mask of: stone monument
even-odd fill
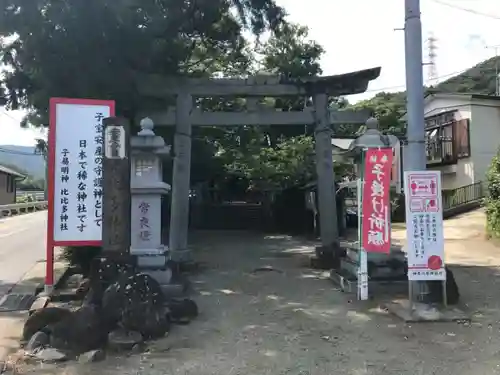
[[[167,265],[169,258],[168,247],[162,244],[162,234],[161,211],[162,196],[167,195],[171,190],[170,185],[162,181],[162,159],[169,155],[170,147],[166,146],[162,137],[156,136],[153,130],[154,124],[150,118],[145,118],[140,121],[141,130],[136,136],[132,136],[130,141],[132,158],[131,165],[131,254],[137,257],[137,267],[154,277],[161,284],[169,284],[171,277],[171,271]]]

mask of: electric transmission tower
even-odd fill
[[[437,69],[436,62],[437,52],[436,54],[437,48],[437,41],[432,32],[427,39],[427,51],[428,63],[425,65],[428,65],[428,84],[429,86],[437,83],[438,74]]]

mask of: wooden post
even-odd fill
[[[131,228],[131,197],[130,174],[131,169],[130,162],[130,126],[128,120],[123,118],[111,117],[103,119],[103,129],[104,148],[103,163],[103,179],[102,183],[103,197],[102,245],[104,256],[124,256],[130,253],[131,236],[130,232]]]

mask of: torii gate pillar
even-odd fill
[[[333,161],[332,136],[332,131],[330,125],[328,106],[328,98],[327,94],[316,94],[313,99],[314,103],[315,121],[315,141],[316,161],[318,200],[320,223],[320,234],[323,247],[331,247],[338,239],[338,233],[336,207]]]
[[[169,240],[169,247],[171,256],[171,260],[178,262],[187,262],[191,260],[191,255],[188,249],[189,204],[190,186],[191,148],[191,136],[192,132],[191,115],[193,103],[192,95],[188,93],[178,93],[176,100],[176,121],[174,141],[174,151],[171,209],[171,214]]]

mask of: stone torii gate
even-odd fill
[[[197,78],[172,78],[161,76],[143,76],[138,82],[140,95],[165,99],[176,97],[176,106],[163,112],[141,113],[138,118],[150,117],[156,126],[175,126],[171,213],[169,243],[172,260],[181,262],[191,260],[187,244],[188,230],[191,151],[192,126],[285,125],[315,125],[315,143],[321,239],[323,247],[330,248],[338,239],[331,138],[333,124],[364,124],[370,115],[365,112],[339,111],[328,109],[328,98],[365,92],[369,82],[380,75],[380,67],[340,75],[294,79],[289,79],[273,76],[257,76],[246,79],[230,78],[217,79]],[[246,97],[247,112],[205,112],[193,107],[194,99],[202,97]],[[261,109],[256,104],[260,97],[313,97],[313,108],[305,108],[301,111],[286,112],[273,109]]]

